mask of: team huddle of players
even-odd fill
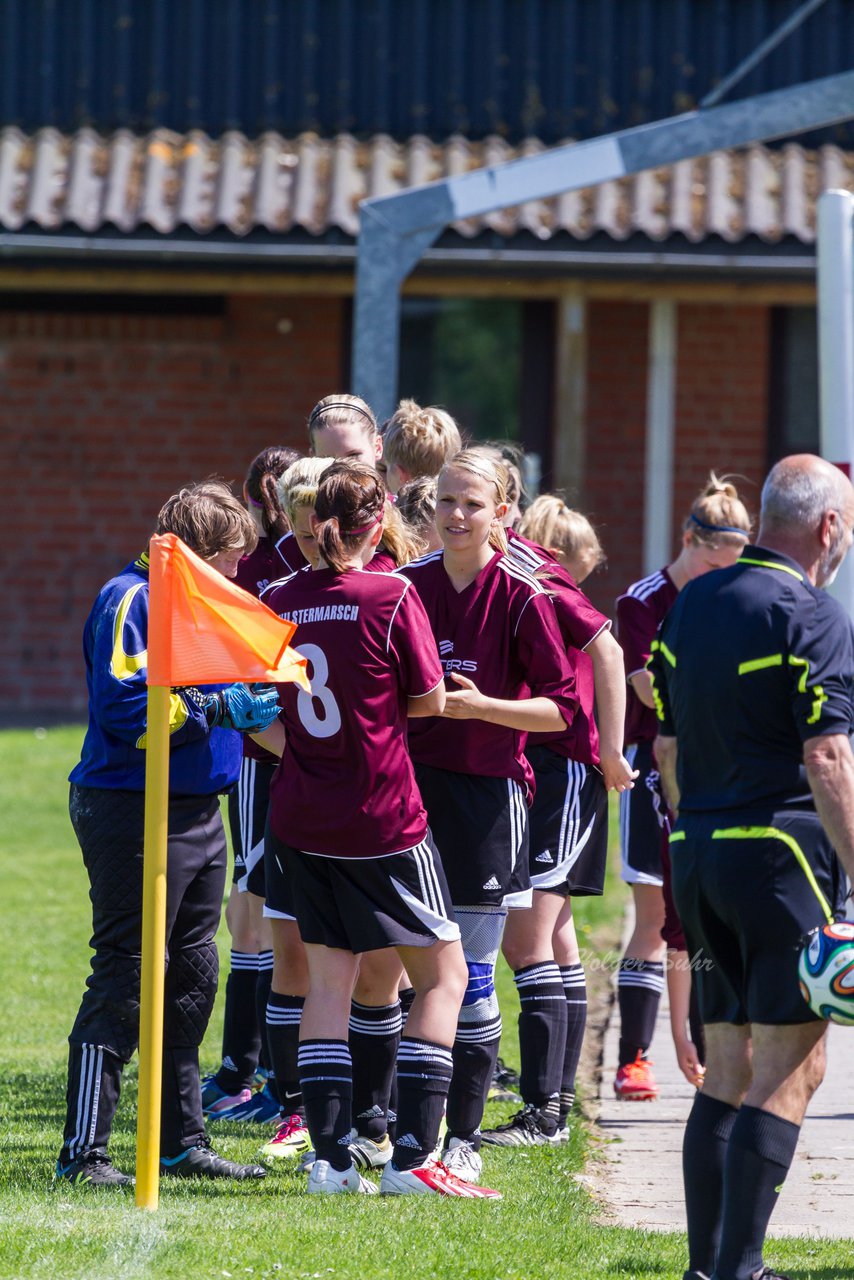
[[[279,720],[246,744],[239,785],[229,802],[236,870],[226,918],[233,938],[221,1068],[202,1083],[207,1117],[276,1123],[262,1153],[308,1170],[310,1192],[377,1191],[365,1171],[382,1168],[382,1192],[497,1197],[481,1184],[481,1146],[553,1145],[566,1140],[586,1019],[586,987],[573,923],[572,898],[604,891],[608,790],[621,792],[624,873],[635,892],[637,926],[618,975],[622,1029],[616,1093],[629,1101],[657,1096],[646,1056],[662,984],[665,945],[680,950],[678,922],[665,921],[661,846],[668,819],[652,756],[655,720],[644,664],[662,615],[688,579],[738,557],[750,522],[732,486],[714,478],[694,504],[675,564],[630,588],[617,605],[626,654],[578,584],[604,559],[594,529],[555,495],[540,496],[523,512],[519,457],[498,446],[465,447],[449,414],[404,400],[382,430],[364,400],[337,394],[319,402],[309,419],[311,457],[271,448],[254,459],[244,494],[260,532],[258,547],[238,567],[238,582],[299,628],[294,642],[309,661],[312,694],[283,685]],[[493,1130],[482,1130],[485,1103],[496,1078],[501,1019],[493,978],[501,949],[519,990],[520,1112]],[[671,997],[680,1066],[697,1083],[702,1075],[701,1033],[688,1029],[690,974],[675,967]]]

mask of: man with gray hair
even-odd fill
[[[854,875],[854,758],[848,738],[854,724],[854,641],[851,622],[839,603],[819,589],[830,584],[853,540],[854,489],[842,472],[814,455],[796,455],[775,464],[764,486],[757,546],[747,546],[736,565],[698,578],[684,587],[663,625],[650,662],[660,726],[656,749],[663,779],[679,817],[670,840],[674,895],[691,954],[702,954],[698,983],[707,1040],[707,1072],[685,1128],[683,1163],[689,1250],[688,1280],[785,1280],[763,1263],[763,1243],[773,1209],[792,1160],[806,1107],[823,1078],[825,1023],[814,1017],[799,992],[797,966],[800,938],[841,911],[844,894],[842,869]]]

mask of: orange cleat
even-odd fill
[[[635,1060],[619,1068],[614,1081],[614,1090],[618,1100],[637,1101],[655,1101],[659,1094],[659,1089],[651,1069],[653,1063],[644,1056],[643,1052],[639,1051]]]

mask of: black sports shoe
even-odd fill
[[[683,1280],[709,1280],[709,1277],[704,1273],[694,1270],[688,1270],[683,1275]]]
[[[493,1129],[484,1131],[482,1135],[482,1142],[489,1145],[508,1146],[543,1145],[550,1146],[557,1145],[563,1140],[558,1136],[557,1127],[552,1119],[551,1124],[543,1118],[541,1111],[530,1104],[513,1116],[508,1122]]]
[[[751,1280],[789,1280],[791,1278],[773,1270],[772,1268],[764,1266],[752,1275]]]
[[[57,1161],[55,1175],[57,1182],[65,1181],[74,1185],[101,1186],[134,1186],[134,1178],[123,1173],[114,1167],[111,1160],[104,1150],[95,1148],[86,1151],[65,1165],[61,1163],[61,1158]]]
[[[189,1178],[216,1178],[238,1180],[260,1179],[265,1177],[267,1170],[259,1165],[244,1165],[222,1158],[212,1150],[209,1141],[203,1140],[171,1158],[160,1157],[160,1171],[162,1175]]]
[[[500,1056],[497,1060],[487,1097],[487,1101],[520,1103],[522,1099],[518,1091],[520,1084],[520,1078],[517,1072],[506,1066]]]

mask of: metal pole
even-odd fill
[[[702,99],[699,105],[701,110],[717,104],[731,88],[735,86],[790,34],[795,30],[814,12],[824,4],[827,0],[808,0],[770,35],[747,57],[740,63],[709,93]]]
[[[817,251],[820,416],[821,456],[841,467],[850,478],[854,473],[854,323],[854,196],[843,190],[827,191],[819,197]],[[850,553],[841,567],[831,591],[850,612],[854,612],[854,558]]]
[[[649,320],[648,378],[645,459],[645,484],[643,538],[644,572],[649,573],[669,562],[673,555],[672,532],[677,312],[676,304],[669,300],[657,300],[651,304]]]

